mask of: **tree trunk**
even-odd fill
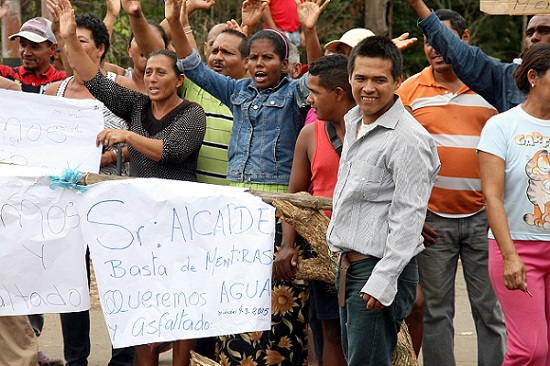
[[[373,31],[376,35],[383,36],[391,36],[391,27],[390,23],[391,15],[391,0],[365,0],[365,27]]]

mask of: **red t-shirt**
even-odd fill
[[[261,0],[268,3],[273,20],[277,27],[285,31],[289,32],[293,32],[297,31],[300,27],[296,5],[295,0]]]
[[[12,67],[4,65],[0,65],[0,76],[6,77],[8,79],[16,81],[21,85],[21,90],[25,92],[30,92],[43,94],[47,85],[53,82],[65,79],[67,75],[65,71],[57,71],[51,64],[45,73],[37,75],[27,70],[22,66],[16,67]]]

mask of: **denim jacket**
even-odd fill
[[[519,65],[515,63],[502,63],[490,57],[477,47],[471,46],[461,40],[445,25],[440,21],[433,11],[428,17],[418,23],[418,27],[424,32],[431,46],[441,54],[445,62],[452,65],[453,70],[460,80],[495,107],[499,112],[503,112],[523,102],[525,97],[516,86],[515,81],[512,75]]]
[[[234,120],[228,149],[228,179],[233,181],[251,183],[278,184],[288,185],[296,140],[303,123],[300,113],[300,107],[305,106],[305,100],[309,91],[307,87],[307,76],[295,81],[286,75],[276,87],[259,91],[251,78],[237,80],[219,74],[205,66],[194,50],[191,55],[178,61],[178,67],[195,83],[217,98],[232,110]]]

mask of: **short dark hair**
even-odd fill
[[[256,33],[250,38],[249,43],[249,49],[253,42],[257,40],[264,39],[270,40],[275,48],[275,52],[279,57],[281,61],[282,61],[288,58],[288,40],[285,35],[275,30],[270,29],[268,30],[264,29]]]
[[[518,89],[527,95],[531,90],[531,85],[528,79],[528,72],[533,69],[537,74],[539,78],[542,78],[550,67],[550,44],[535,44],[522,54],[522,62],[513,74]]]
[[[435,15],[442,21],[450,21],[451,29],[457,32],[460,38],[463,35],[465,30],[467,30],[467,24],[465,19],[457,12],[453,10],[447,9],[440,9],[435,11]]]
[[[219,34],[226,34],[231,35],[240,39],[241,41],[240,45],[239,45],[238,49],[241,54],[241,58],[243,59],[247,57],[249,53],[249,49],[248,38],[241,32],[237,31],[233,29],[225,29]]]
[[[319,84],[330,92],[338,87],[343,89],[347,97],[350,101],[355,102],[349,82],[349,76],[347,67],[349,58],[342,54],[331,54],[333,55],[324,56],[315,61],[310,65],[308,70],[310,75],[319,77]]]
[[[171,63],[175,72],[178,76],[182,74],[182,73],[177,66],[177,63],[178,59],[176,53],[173,51],[165,49],[160,49],[150,53],[147,59],[149,60],[151,58],[158,55],[163,55],[171,59],[173,62]]]
[[[152,20],[148,19],[147,21],[149,25],[153,26],[159,33],[163,41],[165,49],[166,48],[167,48],[169,44],[168,36],[166,32],[162,26],[158,23]],[[131,33],[130,38],[128,43],[128,47],[130,47],[132,41],[135,37],[133,33]]]
[[[80,15],[76,16],[76,22],[77,28],[83,28],[89,30],[91,33],[95,44],[99,49],[99,46],[104,45],[105,50],[101,57],[101,62],[105,58],[110,47],[110,37],[107,28],[102,20],[96,15],[92,13],[87,13]]]
[[[392,61],[392,66],[391,73],[395,81],[403,74],[403,59],[400,51],[390,38],[380,36],[372,36],[362,40],[352,49],[348,64],[348,72],[350,75],[353,73],[355,65],[355,59],[358,57],[380,58]]]

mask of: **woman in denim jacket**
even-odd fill
[[[306,99],[309,92],[307,88],[307,76],[295,81],[283,71],[288,64],[288,44],[286,38],[278,32],[271,30],[263,30],[252,36],[249,42],[250,52],[248,60],[248,70],[250,78],[236,80],[219,74],[204,65],[199,56],[192,48],[184,35],[174,27],[173,34],[174,42],[179,58],[178,67],[195,83],[217,98],[232,110],[234,122],[230,139],[228,155],[228,178],[233,184],[256,188],[255,184],[263,185],[259,189],[285,191],[289,180],[295,143],[299,132],[303,125],[303,119],[300,114],[300,108],[306,106]],[[167,15],[171,29],[179,19],[170,20]]]

